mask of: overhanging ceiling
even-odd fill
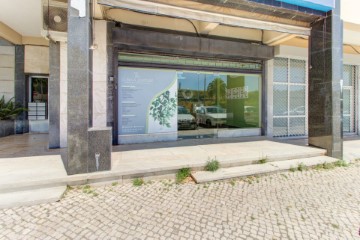
[[[313,20],[319,17],[318,16],[302,21],[298,19],[289,19],[289,16],[282,18],[270,15],[260,14],[260,13],[241,10],[219,6],[214,7],[214,5],[201,3],[202,0],[197,1],[177,0],[172,1],[158,0],[153,1],[135,0],[98,0],[98,3],[106,6],[110,8],[117,8],[130,10],[155,15],[165,16],[195,20],[231,26],[265,30],[281,32],[300,35],[309,35],[310,33],[309,23]],[[267,11],[272,11],[267,5],[268,9]]]

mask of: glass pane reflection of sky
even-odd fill
[[[191,90],[202,90],[206,91],[209,85],[214,79],[219,78],[223,80],[226,84],[228,76],[233,77],[245,76],[245,84],[248,88],[249,91],[258,91],[260,82],[261,75],[257,74],[245,74],[223,73],[207,73],[187,72],[183,72],[178,72],[178,85],[179,83],[178,90],[184,89]]]

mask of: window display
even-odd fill
[[[195,72],[187,71],[178,71],[178,105],[185,109],[195,119],[198,129],[196,133],[188,131],[188,135],[196,135],[200,134],[215,135],[214,129],[237,128],[259,128],[261,120],[261,74],[217,73]],[[178,129],[183,129],[178,121]],[[196,128],[188,128],[187,130],[192,130]],[[186,131],[184,133],[180,135],[186,135]]]

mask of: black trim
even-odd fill
[[[119,122],[118,115],[118,102],[119,98],[118,93],[118,53],[119,51],[117,47],[114,47],[113,62],[113,77],[114,75],[113,84],[113,89],[112,87],[113,93],[113,124],[112,128],[113,132],[113,144],[116,145],[118,144],[118,120]]]
[[[118,67],[123,67],[121,66],[128,67],[149,68],[156,68],[181,70],[198,71],[206,71],[219,72],[240,73],[250,74],[252,73],[257,74],[261,74],[264,72],[261,70],[246,70],[231,68],[203,67],[197,66],[177,65],[170,65],[164,64],[150,63],[132,62],[128,62],[118,61]]]
[[[202,37],[196,37],[177,34],[140,30],[135,29],[113,28],[113,44],[122,50],[138,52],[151,52],[160,54],[164,54],[184,56],[190,56],[194,58],[207,58],[237,60],[250,59],[254,61],[274,59],[274,47],[258,44],[237,42],[237,41],[211,39]]]
[[[262,86],[261,93],[262,91],[261,98],[262,96],[261,103],[261,110],[262,108],[261,115],[261,135],[266,137],[267,133],[267,93],[268,95],[267,88],[267,70],[266,66],[265,61],[263,61],[262,68]]]

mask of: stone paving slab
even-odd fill
[[[168,181],[153,181],[139,187],[128,184],[115,184],[89,188],[85,187],[69,190],[59,202],[0,210],[0,239],[126,239],[183,239],[187,240],[198,239],[230,240],[267,239],[271,240],[290,239],[322,239],[326,240],[341,239],[359,239],[360,217],[360,162],[349,167],[329,170],[316,170],[276,173],[271,175],[203,184],[188,183],[179,185]]]
[[[64,186],[48,188],[33,189],[24,191],[9,192],[5,193],[0,193],[0,208],[6,208],[24,206],[34,205],[39,204],[55,202],[60,200],[67,188],[65,185]]]
[[[112,152],[112,159],[113,163],[112,168],[113,171],[124,171],[129,172],[141,169],[146,172],[150,172],[155,170],[160,171],[190,167],[190,168],[203,167],[209,159],[216,159],[224,166],[236,166],[250,164],[266,157],[269,161],[276,160],[284,160],[298,158],[302,158],[323,155],[327,152],[322,149],[276,142],[265,140],[261,141],[229,143],[218,143],[201,145],[170,147],[164,148],[148,149],[145,144],[144,149],[130,149],[134,146],[129,146],[130,150],[126,150],[126,147],[122,146],[122,152]],[[148,145],[152,147],[153,143]]]
[[[32,156],[28,157],[8,158],[0,158],[0,190],[3,185],[11,185],[15,186],[19,182],[46,181],[49,179],[66,177],[67,175],[62,161],[60,155],[47,155],[43,156]]]
[[[281,161],[268,162],[263,164],[254,164],[243,166],[227,168],[221,168],[214,172],[204,171],[193,172],[191,175],[197,183],[202,183],[221,180],[240,177],[248,176],[253,175],[257,175],[270,173],[278,171],[288,170],[291,168],[297,168],[298,164],[303,164],[306,166],[314,166],[319,164],[328,163],[332,163],[338,161],[338,159],[333,158],[325,156],[317,156],[319,157],[304,158],[291,160]]]
[[[360,159],[360,140],[351,140],[347,141],[344,141],[343,145],[344,151],[344,160],[349,161],[353,161],[359,159]]]

